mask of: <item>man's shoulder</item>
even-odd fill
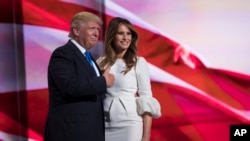
[[[58,47],[54,50],[54,52],[63,51],[68,51],[72,49],[71,46],[73,46],[73,43],[69,41],[68,42]]]
[[[73,44],[71,43],[70,45],[70,41],[68,42],[63,45],[56,48],[55,49],[52,53],[52,56],[59,56],[57,55],[62,56],[66,56],[64,57],[68,56],[68,57],[72,56],[72,55],[74,51],[73,46],[72,48]]]

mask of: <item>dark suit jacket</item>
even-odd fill
[[[104,76],[97,77],[95,72],[78,48],[69,40],[64,46],[58,48],[53,52],[49,62],[48,71],[49,105],[49,110],[48,117],[45,129],[44,138],[45,141],[104,141],[104,129],[102,96],[106,91],[106,82]]]

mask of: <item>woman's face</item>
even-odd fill
[[[114,44],[117,51],[121,52],[125,52],[129,47],[131,43],[132,38],[132,34],[128,27],[126,25],[122,24],[120,26],[119,24],[118,30],[115,37]]]

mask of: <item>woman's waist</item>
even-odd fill
[[[135,99],[136,97],[136,93],[128,93],[122,92],[124,93],[109,93],[105,94],[104,98],[122,98]]]

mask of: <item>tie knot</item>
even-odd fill
[[[85,54],[86,56],[90,56],[90,53],[87,51],[85,51]]]
[[[88,51],[84,51],[86,52],[84,53],[87,60],[91,66],[93,65],[92,62],[92,60],[89,52]]]
[[[91,56],[89,52],[88,51],[84,51],[86,52],[84,53],[86,57],[88,60],[88,61],[91,60]]]

